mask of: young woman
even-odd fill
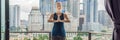
[[[56,10],[57,8],[56,13],[52,14],[51,15],[48,21],[49,22],[54,22],[54,25],[52,31],[52,40],[65,40],[66,35],[64,27],[64,22],[70,22],[70,21],[66,14],[61,12],[62,8],[62,7],[60,2],[56,2]]]

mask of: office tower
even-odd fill
[[[71,0],[74,1],[70,3],[72,3],[71,7],[72,5],[72,13],[73,17],[78,18],[79,16],[79,12],[80,8],[79,5],[80,1],[78,0]]]
[[[56,6],[54,6],[54,0],[41,0],[39,1],[39,8],[40,8],[40,11],[42,14],[46,14],[46,12],[49,12],[51,13],[55,10],[52,9]],[[53,7],[54,6],[54,7]]]
[[[72,7],[71,4],[72,6],[72,1],[71,0],[67,0],[67,11],[70,13],[72,13]]]
[[[10,12],[9,16],[10,20],[10,31],[17,31],[17,29],[20,25],[20,6],[18,5],[10,5],[9,9],[10,8],[9,10]]]
[[[106,16],[106,11],[105,10],[101,10],[97,12],[99,13],[98,17],[98,22],[103,25],[105,25],[106,21],[105,22]]]
[[[99,0],[83,0],[84,6],[84,11],[86,12],[84,12],[86,16],[86,19],[84,25],[83,23],[84,28],[83,26],[83,31],[93,31],[100,32],[102,28],[101,27],[99,23],[98,22],[98,16],[97,9],[98,11],[97,5],[98,7],[98,2],[97,1]]]
[[[80,15],[84,15],[85,14],[83,10],[80,10]]]
[[[107,26],[109,28],[113,28],[113,23],[111,19],[105,10],[99,10],[98,13],[98,22],[104,26]]]
[[[96,21],[97,17],[96,19],[97,13],[97,8],[98,4],[97,0],[84,0],[85,10],[86,18],[86,22],[96,22],[97,20]]]
[[[43,23],[43,19],[42,21],[43,16],[42,16],[38,7],[32,7],[32,9],[29,15],[29,19],[28,20],[29,24],[28,27],[28,31],[42,31]]]

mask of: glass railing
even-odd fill
[[[112,34],[110,33],[105,33],[91,32],[66,32],[66,40],[111,40],[111,38]],[[51,32],[46,31],[40,32],[36,32],[38,31],[34,32],[36,31],[32,32],[10,32],[10,40],[52,40],[51,33]]]
[[[111,40],[112,36],[112,34],[110,33],[91,33],[91,40]]]

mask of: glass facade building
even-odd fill
[[[5,0],[0,0],[0,4],[1,8],[0,7],[1,17],[1,40],[5,40],[4,36],[5,38]]]
[[[18,31],[18,29],[20,26],[20,7],[17,5],[10,5],[9,9],[10,13],[9,17],[10,19],[10,31]]]

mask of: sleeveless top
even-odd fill
[[[62,22],[54,22],[54,25],[52,31],[52,36],[60,36],[65,37],[66,33],[65,35],[64,23]],[[54,18],[52,19],[57,20],[58,16],[57,17],[56,13],[54,13]],[[60,17],[61,20],[64,20],[64,14],[62,12],[62,15]]]

